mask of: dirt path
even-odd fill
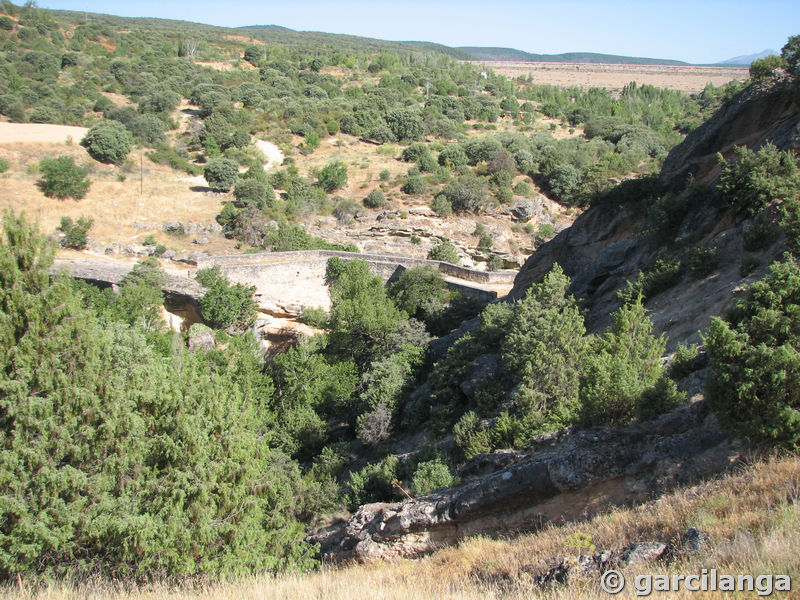
[[[74,143],[79,142],[85,135],[88,129],[82,127],[46,124],[0,122],[0,143],[38,142],[51,143],[64,143],[70,137]]]
[[[281,165],[284,159],[284,155],[278,147],[274,143],[263,140],[257,140],[255,143],[256,147],[265,155],[266,159],[264,166],[265,172],[273,168]],[[199,176],[180,178],[177,181],[193,183],[199,185],[204,185],[206,181],[203,175],[197,175]],[[246,169],[240,167],[240,173],[245,171]]]
[[[284,159],[284,155],[278,147],[274,143],[263,140],[257,140],[255,143],[256,147],[264,154],[267,159],[264,166],[265,170],[270,170],[270,169],[281,165]]]

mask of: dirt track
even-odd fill
[[[581,88],[600,87],[618,91],[632,81],[688,93],[696,93],[702,91],[708,83],[718,86],[722,86],[735,79],[744,80],[750,76],[747,68],[732,67],[678,66],[653,65],[521,62],[500,61],[468,61],[477,66],[483,66],[497,73],[512,77],[532,75],[534,84],[548,84],[565,87],[576,86]]]
[[[52,143],[64,143],[69,137],[75,143],[79,142],[89,129],[81,127],[46,124],[24,123],[14,123],[0,122],[0,144],[6,143],[29,142]]]

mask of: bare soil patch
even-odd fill
[[[686,93],[697,93],[703,90],[708,83],[718,86],[722,86],[734,80],[745,80],[750,76],[747,68],[733,67],[646,65],[524,62],[502,61],[466,61],[477,66],[490,69],[497,73],[512,77],[526,76],[530,73],[535,84],[547,84],[564,87],[576,86],[582,88],[599,87],[618,91],[633,80],[638,84],[647,84],[662,88],[677,90]]]
[[[257,140],[255,143],[256,147],[263,153],[266,159],[264,166],[266,171],[281,165],[284,159],[283,152],[274,143],[264,140]]]

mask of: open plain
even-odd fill
[[[634,80],[639,85],[645,84],[688,93],[700,93],[708,83],[718,87],[735,80],[746,80],[749,76],[748,69],[743,67],[647,65],[616,64],[568,63],[493,61],[470,61],[472,64],[490,69],[496,73],[512,77],[532,75],[534,84],[548,84],[561,87],[575,86],[584,89],[592,87],[601,87],[617,92]]]

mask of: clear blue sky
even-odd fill
[[[342,33],[392,40],[423,40],[454,46],[504,46],[537,53],[555,53],[581,51],[682,60],[693,63],[711,63],[768,49],[779,50],[790,35],[800,34],[800,0],[674,0],[670,2],[645,0],[550,0],[546,2],[509,0],[502,2],[463,0],[394,0],[285,1],[207,0],[155,0],[120,2],[93,0],[39,0],[39,6],[119,15],[171,18],[223,26],[274,24],[293,29]]]

